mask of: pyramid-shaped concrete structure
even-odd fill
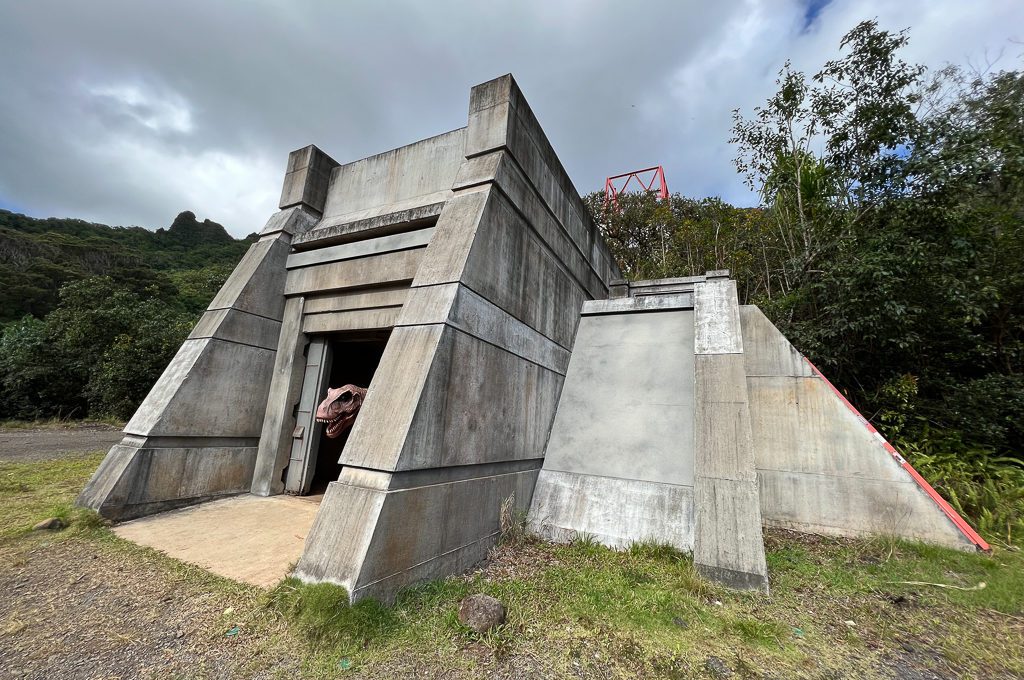
[[[300,579],[342,584],[354,599],[372,596],[388,599],[409,583],[462,571],[484,557],[499,535],[499,506],[510,497],[538,531],[560,539],[588,531],[614,546],[654,537],[690,550],[707,574],[745,588],[765,586],[761,523],[834,534],[886,531],[952,545],[973,547],[969,528],[902,475],[898,461],[841,403],[823,380],[756,309],[736,306],[734,284],[719,272],[695,279],[626,284],[576,190],[511,75],[471,88],[467,126],[391,151],[342,165],[312,145],[290,154],[279,207],[129,423],[78,500],[119,523],[235,495],[323,494],[295,572]],[[326,438],[314,412],[328,389],[348,384],[369,388],[351,431],[340,440]]]

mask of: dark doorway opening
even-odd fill
[[[335,388],[348,384],[368,388],[376,371],[390,335],[390,330],[370,333],[342,334],[327,337],[330,370],[327,385],[317,399],[317,404],[326,397],[326,387]],[[352,428],[333,440],[324,434],[323,427],[317,426],[317,435],[320,439],[314,463],[314,471],[309,493],[315,495],[324,493],[329,483],[338,479],[342,468],[339,460]]]

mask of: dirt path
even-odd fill
[[[25,462],[58,458],[70,452],[79,452],[105,450],[122,439],[123,435],[120,427],[100,424],[72,425],[65,427],[51,427],[27,429],[0,429],[0,461],[9,462]]]
[[[240,586],[233,594],[209,585],[209,577],[199,569],[170,571],[157,560],[97,548],[87,541],[72,539],[40,543],[22,554],[14,553],[13,567],[0,570],[0,612],[0,678],[92,678],[245,677],[264,678],[294,675],[302,661],[283,644],[268,641],[252,631],[244,619],[257,611],[255,590]]]

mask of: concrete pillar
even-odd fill
[[[702,574],[733,587],[767,591],[768,585],[747,390],[739,309],[735,282],[709,273],[708,280],[695,286],[695,377],[696,413],[694,482],[695,486],[694,564]]]

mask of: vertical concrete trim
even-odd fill
[[[279,342],[272,375],[266,413],[260,439],[251,493],[266,496],[282,493],[284,489],[282,474],[288,463],[295,420],[292,414],[293,408],[298,401],[304,367],[303,354],[305,336],[300,332],[305,301],[303,297],[294,297],[286,300]]]
[[[694,284],[694,304],[696,312],[695,341],[695,354],[743,353],[743,348],[737,292],[735,281],[727,279],[718,279]]]
[[[759,497],[754,456],[737,294],[734,281],[721,279],[698,283],[694,286],[696,428],[695,433],[695,494],[694,564],[703,575],[735,588],[768,591]]]

